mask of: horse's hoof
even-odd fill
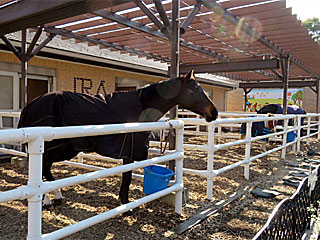
[[[51,205],[55,206],[59,206],[62,205],[63,201],[63,199],[61,198],[59,199],[53,199],[53,204]]]

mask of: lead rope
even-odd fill
[[[173,125],[169,122],[170,127],[169,131],[165,144],[164,148],[162,150],[162,141],[161,144],[160,153],[163,154],[165,153],[168,142],[171,134],[172,132],[174,137],[173,129]]]
[[[167,147],[167,143],[168,143],[171,132],[172,131],[169,131],[168,136],[167,136],[164,148],[162,150],[162,140],[161,143],[160,153],[163,154],[165,153],[163,152],[165,152]]]

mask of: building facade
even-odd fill
[[[99,51],[99,47],[91,47],[84,43],[77,43],[72,40],[66,43],[59,38],[52,42],[28,62],[27,73],[27,88],[28,102],[38,96],[51,91],[68,91],[93,94],[104,94],[111,93],[117,90],[127,90],[139,88],[151,83],[158,82],[167,78],[167,64],[157,63],[151,60],[143,59],[125,54],[118,53],[116,54],[106,49]],[[17,111],[21,110],[22,93],[21,74],[21,67],[19,59],[0,41],[0,111]],[[215,103],[219,111],[227,111],[227,92],[235,88],[235,84],[203,77],[197,78],[209,96]],[[20,46],[19,37],[15,32],[10,40],[17,48]]]

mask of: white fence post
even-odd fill
[[[286,149],[287,139],[288,123],[289,119],[285,119],[283,120],[284,122],[284,129],[283,140],[283,144],[282,144],[284,148],[282,149],[281,156],[282,159],[285,159],[286,155]]]
[[[176,151],[179,152],[184,152],[183,145],[183,141],[184,127],[182,127],[176,129]],[[183,159],[180,159],[176,160],[176,184],[180,184],[183,185]],[[175,193],[175,209],[176,213],[181,214],[182,212],[182,197],[183,189],[180,190]]]
[[[299,116],[298,116],[297,131],[297,152],[298,154],[301,150],[301,118],[303,117]]]
[[[78,152],[77,159],[78,163],[83,163],[84,154],[85,153],[81,152],[79,154]]]
[[[310,142],[310,130],[311,120],[311,116],[307,116],[308,120],[307,119],[308,124],[307,131],[307,143],[309,146]]]
[[[251,145],[251,135],[252,123],[251,121],[246,123],[246,139],[249,140],[246,144],[245,151],[245,160],[249,162],[244,165],[244,176],[248,181],[249,177],[250,165]]]
[[[222,127],[220,126],[216,127],[218,128],[218,143],[220,143],[222,136]]]
[[[213,193],[213,181],[214,177],[213,174],[214,156],[214,136],[215,128],[213,124],[212,123],[208,125],[208,150],[207,173],[207,199],[210,200],[212,199]]]
[[[39,190],[38,194],[28,199],[28,233],[27,240],[35,240],[42,239],[42,197],[43,194],[40,192],[40,188],[42,184],[42,154],[44,151],[44,141],[42,137],[39,137],[32,141],[28,143],[29,162],[28,185]]]

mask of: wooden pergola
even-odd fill
[[[49,1],[27,0],[0,0],[0,36],[7,46],[21,61],[22,79],[26,87],[26,76],[27,62],[58,34],[64,39],[70,38],[115,51],[119,51],[169,63],[171,78],[186,72],[194,67],[196,73],[210,73],[224,76],[241,81],[239,85],[247,93],[253,88],[275,87],[284,89],[283,101],[284,109],[287,104],[287,92],[289,87],[310,87],[317,93],[317,110],[319,98],[320,48],[297,19],[290,8],[286,8],[285,0],[169,0],[115,0],[111,1],[95,0],[69,0]],[[22,42],[21,49],[16,49],[5,34],[22,30]],[[36,32],[31,43],[27,44],[26,39],[27,32],[26,28]],[[44,30],[48,36],[45,41],[38,43],[39,37]]]

